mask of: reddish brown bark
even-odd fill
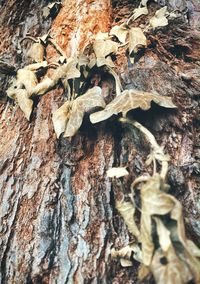
[[[106,175],[106,170],[113,166],[127,166],[131,174],[125,181],[125,192],[127,192],[132,179],[146,171],[144,162],[149,149],[143,138],[136,131],[132,133],[120,126],[116,119],[92,127],[86,117],[79,132],[70,142],[63,138],[56,140],[51,118],[53,111],[63,103],[62,89],[50,92],[42,97],[35,108],[31,122],[27,122],[19,108],[9,101],[0,106],[0,183],[1,187],[0,196],[1,203],[0,207],[1,265],[1,283],[135,283],[137,278],[137,263],[131,268],[122,268],[119,263],[110,259],[110,250],[111,246],[121,247],[129,243],[129,235],[123,222],[116,212],[114,204],[116,189]],[[199,53],[197,17],[199,16],[199,5],[195,0],[193,4],[195,15],[191,16],[191,27],[182,23],[173,24],[149,39],[149,47],[131,68],[123,50],[118,56],[117,63],[124,87],[132,87],[149,91],[155,90],[162,95],[171,95],[180,109],[176,113],[155,109],[146,113],[137,111],[132,114],[153,131],[160,144],[164,145],[172,158],[169,179],[175,194],[183,203],[188,231],[192,238],[197,240],[200,232],[195,228],[198,223],[198,182],[196,173],[197,143],[196,139],[197,127],[197,98],[199,94],[199,67],[197,63]],[[128,1],[117,1],[113,9],[109,0],[87,1],[66,0],[54,21],[42,19],[42,8],[45,2],[12,0],[5,3],[1,9],[1,54],[12,54],[10,61],[19,67],[27,63],[25,55],[16,55],[16,42],[28,32],[37,36],[44,34],[50,28],[51,34],[68,56],[73,56],[77,48],[83,48],[91,41],[91,36],[99,31],[106,32],[115,22],[121,22],[130,15],[136,4]],[[52,46],[47,46],[47,59],[52,62],[57,54]],[[150,13],[154,12],[157,4],[152,3]],[[136,21],[136,26],[144,22],[143,18]],[[22,51],[26,53],[28,44],[25,44]],[[181,55],[176,49],[181,49]]]

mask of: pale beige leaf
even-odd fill
[[[133,265],[133,259],[138,260],[136,261],[142,262],[141,255],[141,251],[138,245],[134,243],[132,243],[123,248],[119,250],[115,250],[114,247],[111,251],[111,256],[113,259],[118,258],[120,258],[121,265],[124,267],[128,267]]]
[[[12,99],[16,99],[16,90],[22,89],[23,88],[23,84],[18,82],[16,78],[15,77],[12,81],[12,83],[10,87],[6,90],[7,96],[11,98]]]
[[[55,84],[53,80],[47,77],[46,78],[35,86],[32,91],[32,94],[37,95],[42,95],[44,94],[51,89],[52,89]]]
[[[162,249],[164,252],[168,250],[171,244],[170,233],[170,231],[166,228],[161,219],[160,219],[156,217],[152,218],[154,219],[156,223],[157,231],[158,236],[160,245]]]
[[[17,80],[18,84],[22,84],[25,88],[27,90],[28,96],[31,96],[33,88],[37,85],[38,81],[37,82],[37,78],[34,72],[29,70],[21,69],[19,69],[17,73]]]
[[[111,178],[115,177],[118,178],[128,175],[129,175],[129,173],[126,169],[125,167],[114,167],[110,169],[107,171],[107,176]]]
[[[109,55],[113,53],[116,53],[118,49],[118,44],[116,42],[109,40],[95,40],[95,43],[94,41],[93,46],[94,52],[97,58],[104,58]]]
[[[111,67],[115,67],[115,66],[110,56],[106,57],[106,58],[104,57],[100,58],[99,56],[96,61],[97,67],[100,67],[104,65]]]
[[[154,244],[152,238],[152,225],[151,216],[143,211],[142,211],[141,215],[140,234],[140,240],[142,244],[142,259],[144,264],[148,266],[150,265],[152,259],[154,248]]]
[[[147,41],[146,37],[143,32],[141,28],[137,27],[134,27],[130,29],[129,34],[129,53],[131,54],[132,52],[136,53],[140,47],[146,47],[147,43]]]
[[[42,62],[44,57],[44,46],[40,43],[34,43],[30,48],[27,53],[27,56],[34,60],[36,62]]]
[[[122,217],[123,217],[124,221],[128,228],[129,232],[135,236],[137,238],[139,238],[140,234],[140,233],[137,226],[135,222],[134,216],[135,212],[135,204],[131,203],[133,202],[118,201],[117,199],[116,204],[116,208],[119,212]]]
[[[173,103],[170,97],[162,96],[155,94],[152,93],[135,90],[125,90],[125,91],[120,94],[122,95],[117,96],[112,102],[108,104],[104,110],[95,113],[90,115],[90,119],[92,123],[97,123],[104,120],[109,118],[110,117],[115,114],[122,113],[123,113],[123,116],[126,116],[127,112],[133,109],[140,108],[144,110],[148,110],[151,106],[151,102],[153,101],[159,105],[166,108],[176,108],[176,107]]]
[[[121,43],[125,43],[126,42],[126,38],[128,34],[128,30],[129,31],[127,27],[128,26],[126,26],[123,24],[119,26],[117,25],[115,26],[111,29],[110,34],[112,36],[116,36]]]
[[[25,116],[29,121],[30,117],[32,110],[33,105],[33,101],[30,99],[29,98],[27,90],[23,89],[19,89],[21,90],[16,90],[16,100],[21,110],[24,112]]]
[[[68,78],[66,79],[70,79],[79,78],[81,74],[80,75],[80,71],[77,68],[78,60],[74,58],[69,58],[67,62],[56,69],[52,77],[52,80],[56,83],[61,79]]]
[[[58,109],[53,113],[52,119],[53,123],[57,138],[59,138],[62,132],[63,133],[65,131],[68,119],[69,119],[70,111],[71,102],[69,101],[67,101]]]
[[[28,65],[24,67],[24,70],[35,71],[41,68],[46,68],[48,65],[47,61],[43,61],[41,62],[35,63]]]
[[[96,107],[105,107],[105,102],[103,98],[101,88],[96,86],[91,89],[90,89],[83,95],[79,97],[75,100],[74,101],[72,105],[72,108],[69,120],[67,124],[66,130],[64,134],[64,137],[70,137],[74,136],[77,131],[80,127],[85,113]]]
[[[116,96],[119,96],[121,93],[122,87],[121,82],[118,75],[116,73],[113,69],[108,66],[107,65],[108,72],[113,76],[115,80]]]
[[[95,40],[105,40],[109,39],[108,32],[104,32],[106,33],[99,31],[94,37]]]
[[[168,21],[165,15],[167,11],[167,6],[164,7],[158,10],[155,14],[150,20],[149,23],[150,21],[150,26],[154,29],[158,27],[160,27],[168,25]]]
[[[131,20],[133,20],[133,21],[140,17],[142,15],[148,15],[148,11],[147,6],[143,6],[145,7],[139,7],[135,9],[134,9],[132,17],[131,15]]]
[[[192,276],[190,271],[185,263],[181,261],[177,255],[176,254],[173,247],[171,245],[167,251],[168,252],[164,253],[160,250],[157,250],[155,254],[154,255],[150,268],[157,284],[170,284],[174,283],[179,284],[185,284],[192,280]]]

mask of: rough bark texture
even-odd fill
[[[31,123],[27,122],[19,108],[5,98],[5,91],[10,76],[1,75],[0,80],[1,87],[0,126],[0,226],[1,248],[0,252],[1,266],[0,283],[59,283],[136,283],[137,275],[137,262],[133,268],[122,268],[118,262],[110,259],[110,247],[120,248],[129,242],[129,235],[122,220],[115,211],[114,201],[118,192],[106,175],[106,170],[113,166],[126,166],[132,174],[124,180],[124,191],[128,192],[130,182],[137,176],[146,172],[145,159],[148,152],[148,146],[142,136],[137,132],[121,127],[116,118],[92,127],[86,117],[79,132],[70,142],[63,138],[56,140],[51,118],[53,111],[64,102],[60,90],[52,91],[40,98],[32,116]],[[199,16],[200,6],[196,0],[188,1],[189,12],[187,14],[189,21],[183,16],[148,38],[148,48],[136,58],[136,63],[132,66],[123,51],[118,55],[117,64],[124,88],[135,88],[147,91],[156,91],[162,95],[170,95],[178,107],[178,111],[163,111],[154,106],[150,112],[136,111],[130,113],[151,130],[159,142],[172,157],[168,179],[172,188],[171,192],[183,203],[188,235],[198,243],[200,235],[198,176],[199,147],[198,136],[198,102],[200,82],[199,53]],[[3,58],[18,68],[27,64],[26,51],[30,44],[24,43],[22,53],[17,53],[18,43],[27,33],[37,36],[43,35],[50,29],[52,35],[68,56],[73,55],[78,47],[85,47],[90,41],[91,35],[99,31],[106,32],[111,26],[124,20],[139,3],[135,1],[118,1],[100,0],[96,1],[82,0],[65,0],[55,19],[42,17],[42,9],[48,1],[9,0],[1,2],[0,33],[1,37],[0,50]],[[56,51],[48,45],[46,57],[52,62]],[[150,7],[150,16],[154,13],[159,4],[151,2]],[[134,22],[136,26],[145,22],[145,18],[141,18]]]

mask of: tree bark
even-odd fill
[[[78,283],[136,283],[138,263],[130,268],[122,268],[117,260],[111,260],[110,251],[112,247],[120,248],[128,244],[130,237],[123,221],[115,209],[115,199],[119,193],[106,175],[106,171],[113,166],[126,166],[131,174],[124,181],[124,191],[128,192],[132,180],[146,171],[145,158],[148,153],[148,146],[143,137],[136,131],[122,127],[116,118],[92,127],[87,117],[76,136],[70,142],[63,138],[57,139],[52,125],[52,112],[63,104],[62,89],[50,91],[39,99],[32,116],[31,122],[27,122],[20,109],[4,96],[10,76],[2,75],[1,80],[2,87],[0,113],[0,187],[0,225],[1,247],[0,256],[1,262],[0,283],[47,283],[51,284]],[[135,88],[147,91],[155,91],[164,96],[170,94],[179,111],[163,111],[154,106],[147,112],[137,110],[130,113],[153,132],[159,143],[163,145],[171,157],[168,180],[172,188],[171,193],[175,195],[183,204],[187,234],[199,244],[200,233],[198,179],[199,144],[198,139],[198,104],[200,80],[199,75],[199,16],[200,6],[197,0],[188,1],[189,5],[188,20],[185,15],[171,23],[148,38],[148,48],[136,58],[135,64],[131,65],[124,51],[117,56],[117,70],[121,77],[123,88]],[[29,44],[24,43],[20,54],[19,41],[28,33],[37,37],[49,32],[68,56],[73,56],[77,49],[86,47],[91,40],[91,36],[100,31],[107,32],[111,26],[128,18],[138,2],[100,0],[96,1],[82,0],[65,0],[55,19],[42,17],[42,9],[48,1],[27,1],[9,0],[1,4],[0,50],[3,58],[18,68],[28,64],[26,54]],[[47,59],[51,63],[57,54],[50,44],[47,48]],[[150,3],[151,14],[160,4]],[[144,18],[136,20],[136,25],[144,24]]]

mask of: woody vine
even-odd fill
[[[138,122],[127,119],[127,113],[133,109],[140,108],[144,111],[150,109],[152,101],[164,108],[176,108],[170,97],[163,97],[158,94],[135,89],[123,90],[119,77],[114,69],[113,55],[117,55],[119,49],[123,48],[128,50],[131,61],[134,65],[134,57],[141,48],[145,49],[148,44],[148,36],[153,30],[168,25],[168,20],[178,16],[175,12],[168,13],[167,6],[159,9],[144,28],[134,27],[134,20],[148,14],[147,0],[142,0],[138,8],[134,10],[132,16],[124,23],[119,26],[114,26],[109,33],[98,32],[85,49],[80,51],[72,58],[67,58],[66,54],[49,34],[36,38],[29,36],[24,38],[21,44],[26,40],[31,40],[33,43],[27,55],[32,58],[33,63],[17,71],[16,75],[7,91],[7,95],[17,103],[24,114],[27,120],[31,120],[31,115],[35,97],[44,95],[61,84],[67,95],[67,101],[53,113],[53,123],[57,138],[62,136],[69,139],[75,135],[80,127],[85,113],[90,112],[90,121],[94,124],[110,118],[111,116],[121,114],[120,122],[138,128],[144,136],[150,146],[150,154],[146,162],[147,167],[153,165],[152,176],[146,175],[137,178],[132,183],[128,202],[123,196],[121,200],[116,200],[116,206],[134,240],[127,246],[119,250],[112,249],[111,254],[112,258],[119,258],[123,266],[133,266],[135,261],[140,262],[139,279],[143,280],[152,272],[156,283],[186,283],[194,279],[195,283],[200,283],[200,265],[199,261],[200,251],[193,242],[186,238],[181,205],[179,201],[168,193],[169,189],[166,180],[170,158],[158,144],[151,132]],[[92,87],[86,84],[92,73],[97,69],[112,77],[115,83],[116,97],[106,105],[108,94],[102,91],[97,78]],[[122,177],[129,174],[125,168],[113,168],[108,171],[108,176],[119,183],[123,191]],[[59,55],[56,62],[49,64],[45,59],[45,49],[48,44],[53,45]],[[136,187],[139,191],[141,203],[139,209],[135,204]],[[135,214],[140,211],[140,220],[136,222]],[[41,77],[41,70],[47,73],[45,77]],[[93,111],[97,108],[102,108],[98,111]]]

